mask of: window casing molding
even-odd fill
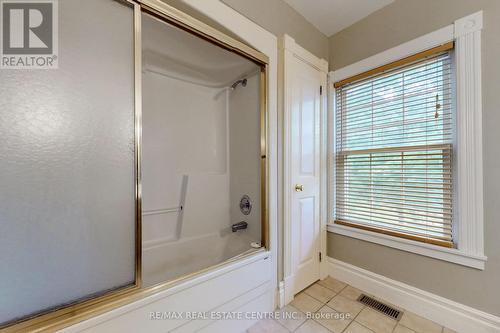
[[[457,245],[457,249],[448,249],[438,246],[335,224],[331,221],[328,226],[329,231],[339,234],[372,242],[418,254],[456,263],[482,270],[487,259],[484,253],[482,138],[482,100],[481,77],[481,46],[482,10],[456,21],[450,25],[333,72],[329,73],[330,98],[336,93],[332,83],[445,43],[455,40],[456,98],[456,157],[455,224],[454,237]],[[334,139],[335,135],[335,112],[329,112],[329,172],[335,165]],[[329,213],[333,212],[335,199],[334,194],[335,177],[330,171],[329,194]],[[330,99],[330,110],[334,108],[333,98]]]

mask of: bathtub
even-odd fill
[[[165,286],[155,286],[148,289],[155,293],[148,296],[113,310],[66,328],[61,331],[65,333],[86,332],[90,333],[147,332],[155,333],[174,332],[179,333],[198,332],[237,333],[244,332],[260,319],[256,314],[268,312],[274,310],[274,285],[272,279],[272,266],[271,253],[262,248],[239,254],[214,267],[178,280]],[[153,319],[155,314],[168,312],[185,313],[191,312],[222,313],[242,313],[243,317],[238,319],[231,318],[226,320],[181,318],[164,320]],[[163,245],[152,250],[158,255],[167,250],[168,246]],[[229,255],[231,251],[225,252],[218,247],[219,255]],[[226,245],[231,246],[229,239]],[[212,249],[210,253],[217,252]]]
[[[145,242],[143,248],[143,261],[142,265],[143,273],[143,285],[147,287],[160,283],[176,279],[186,275],[198,272],[230,260],[258,251],[258,249],[252,248],[250,244],[256,240],[251,237],[247,230],[239,231],[234,233],[225,229],[223,232],[204,235],[176,240],[164,240]]]

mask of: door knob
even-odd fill
[[[296,184],[295,187],[295,191],[298,192],[302,192],[303,190],[303,185],[301,184]]]

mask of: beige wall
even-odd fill
[[[337,69],[452,23],[454,20],[482,9],[484,12],[483,49],[483,109],[484,195],[485,251],[489,258],[484,271],[473,269],[346,237],[329,233],[328,238],[328,255],[335,258],[388,277],[496,315],[500,315],[500,134],[498,129],[500,118],[500,0],[396,0],[394,3],[374,13],[361,21],[330,37],[330,69]]]
[[[328,38],[291,7],[282,0],[219,0],[278,37],[280,37],[285,33],[293,37],[297,43],[318,57],[328,60],[329,56],[329,42]],[[239,40],[242,40],[226,28],[202,13],[195,10],[181,0],[161,0],[166,3],[198,19]]]
[[[282,0],[220,0],[251,20],[258,24],[278,37],[286,33],[295,39],[297,43],[315,55],[326,60],[328,59],[328,38],[291,7]]]

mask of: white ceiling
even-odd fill
[[[395,0],[283,0],[286,2],[323,33],[328,37],[342,30],[381,8],[386,6]]]

